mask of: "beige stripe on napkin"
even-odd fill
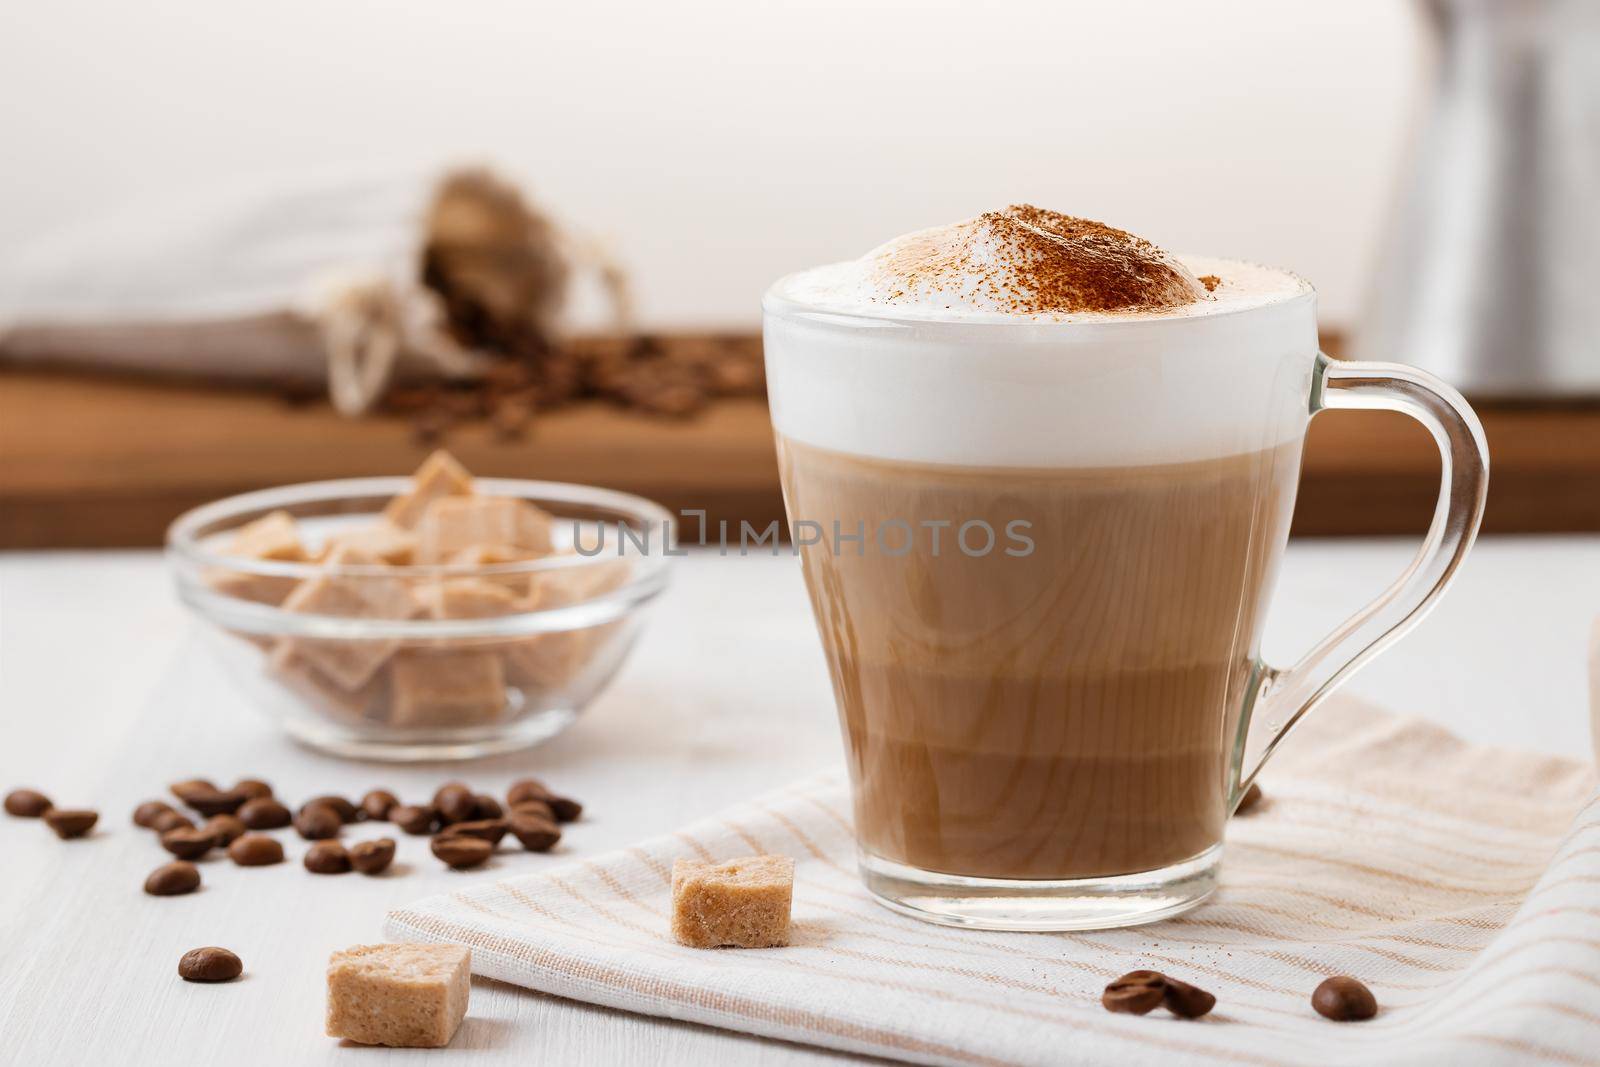
[[[389,915],[392,938],[470,943],[476,973],[570,998],[779,1038],[919,1062],[949,1064],[1233,1063],[1238,1064],[1595,1063],[1600,1043],[1600,803],[1588,764],[1464,744],[1436,727],[1335,699],[1296,733],[1269,771],[1266,803],[1230,826],[1222,887],[1210,902],[1185,916],[1141,928],[1079,934],[1018,934],[946,929],[900,916],[874,904],[855,878],[847,787],[838,774],[813,778],[633,848],[420,902]],[[784,949],[699,951],[676,946],[668,935],[670,865],[676,856],[721,859],[767,851],[797,858],[793,944]],[[1218,1008],[1202,1021],[1110,1015],[1098,1003],[1107,980],[1139,966],[1165,970],[1217,993]],[[1372,986],[1384,1010],[1362,1024],[1331,1024],[1309,1010],[1309,994],[1323,976],[1355,974]]]

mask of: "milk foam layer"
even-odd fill
[[[1240,262],[1172,255],[1141,239],[1107,227],[1071,240],[1012,220],[1003,212],[993,212],[961,222],[905,235],[876,248],[859,259],[817,267],[780,280],[772,295],[797,303],[855,314],[881,314],[916,319],[1069,321],[1209,315],[1241,310],[1310,292],[1308,284],[1291,273]],[[1022,227],[1026,240],[1003,227]]]
[[[1235,261],[1186,256],[1174,258],[1192,277],[1218,279],[1206,298],[1158,309],[1041,314],[997,311],[976,296],[957,306],[945,285],[935,307],[925,289],[887,300],[872,253],[863,260],[810,270],[779,281],[766,296],[764,333],[770,406],[777,432],[810,445],[873,458],[961,466],[1034,467],[1122,466],[1209,459],[1272,447],[1301,437],[1307,421],[1317,346],[1314,292],[1294,274]]]

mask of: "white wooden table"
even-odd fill
[[[840,759],[826,675],[793,559],[687,557],[621,678],[568,734],[537,750],[472,766],[395,767],[334,761],[291,744],[244,706],[198,644],[155,553],[0,554],[0,790],[32,784],[64,806],[98,807],[102,823],[93,838],[63,844],[37,822],[0,817],[0,1062],[26,1064],[222,1062],[239,1065],[472,1059],[472,1063],[789,1064],[838,1058],[826,1053],[591,1007],[489,982],[476,982],[469,1021],[447,1052],[386,1051],[344,1047],[322,1035],[322,970],[331,949],[378,938],[387,908],[478,879],[538,870],[650,836]],[[139,891],[144,875],[166,858],[149,834],[128,823],[130,809],[178,778],[264,776],[291,803],[325,790],[355,795],[377,785],[420,799],[448,777],[461,776],[495,793],[522,773],[539,774],[589,805],[585,820],[569,829],[561,855],[504,854],[483,872],[448,873],[426,852],[426,839],[401,836],[397,866],[384,878],[310,876],[297,862],[304,844],[287,836],[292,863],[250,871],[216,859],[204,864],[205,890],[189,897],[154,899]],[[1600,612],[1600,538],[1486,540],[1436,614],[1350,686],[1366,698],[1443,722],[1470,738],[1578,755],[1590,751],[1584,657],[1589,621]],[[1281,582],[1266,651],[1284,662],[1400,572],[1412,546],[1387,542],[1295,543]],[[246,977],[224,986],[192,986],[175,977],[176,960],[187,948],[226,945],[243,956]]]

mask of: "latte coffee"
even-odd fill
[[[895,463],[846,455],[779,438],[780,457],[791,519],[838,521],[842,530],[894,531],[882,541],[835,549],[830,537],[802,549],[803,564],[841,715],[855,787],[855,821],[862,848],[893,862],[950,874],[1019,879],[1071,879],[1152,870],[1196,857],[1221,838],[1231,721],[1249,685],[1279,549],[1287,534],[1299,464],[1298,442],[1254,453],[1185,463],[1125,468],[997,468]],[[1024,532],[1032,550],[968,555],[956,539],[960,524]],[[925,536],[900,555],[907,523],[946,519],[939,551]],[[988,541],[974,533],[967,546],[975,551]]]
[[[1469,410],[1443,386],[1381,364],[1333,366],[1317,352],[1314,292],[1294,274],[1234,261],[1175,256],[1118,229],[1022,205],[896,239],[857,260],[809,270],[777,282],[763,304],[768,387],[784,491],[842,726],[863,880],[884,904],[933,921],[1007,929],[1085,929],[1147,921],[1193,907],[1215,887],[1226,818],[1276,737],[1371,649],[1410,621],[1442,588],[1482,514],[1482,465],[1451,474],[1451,457],[1483,448]],[[1457,451],[1445,452],[1448,518],[1407,578],[1290,673],[1270,670],[1259,659],[1261,632],[1290,525],[1306,423],[1339,389],[1356,389],[1347,406],[1390,406],[1423,419]]]

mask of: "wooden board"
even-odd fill
[[[323,404],[291,405],[279,397],[257,393],[29,372],[0,373],[0,548],[158,545],[168,522],[183,510],[220,496],[289,482],[407,472],[427,453],[402,417],[343,419]],[[545,414],[523,441],[498,441],[487,423],[453,428],[446,442],[472,470],[485,475],[552,479],[605,485],[649,496],[671,509],[704,508],[711,522],[747,520],[762,525],[783,515],[770,427],[763,400],[723,400],[684,422],[639,415],[596,403]],[[1313,420],[1294,530],[1301,535],[1409,534],[1425,530],[1437,489],[1438,457],[1426,433],[1403,417],[1386,413],[1336,412]],[[1494,457],[1487,528],[1491,532],[1600,531],[1600,406],[1479,406]]]

